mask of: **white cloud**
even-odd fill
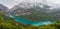
[[[59,5],[60,7],[60,0],[0,0],[0,4],[2,4],[10,8],[11,8],[17,4],[21,2],[26,2],[35,3],[36,2],[41,3],[45,3],[49,5],[54,5],[52,6]]]

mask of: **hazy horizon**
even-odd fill
[[[18,4],[22,2],[28,2],[31,3],[29,2],[33,3],[37,2],[38,3],[43,3],[53,6],[51,5],[56,6],[60,6],[60,0],[0,0],[0,4],[2,4],[8,7],[9,8],[11,8]]]

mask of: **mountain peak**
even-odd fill
[[[3,11],[8,10],[8,7],[7,7],[2,4],[0,4],[0,9],[5,10]]]
[[[1,7],[3,4],[0,4]]]

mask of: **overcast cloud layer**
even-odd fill
[[[8,7],[9,8],[11,8],[16,5],[22,2],[26,2],[33,3],[38,2],[39,3],[43,3],[53,6],[60,6],[60,0],[0,0],[0,4],[2,4]]]

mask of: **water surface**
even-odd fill
[[[47,20],[46,20],[43,22],[38,21],[40,22],[32,22],[31,20],[27,20],[16,16],[12,16],[12,18],[13,18],[18,22],[23,24],[27,24],[35,26],[47,25],[52,23],[51,22]]]

